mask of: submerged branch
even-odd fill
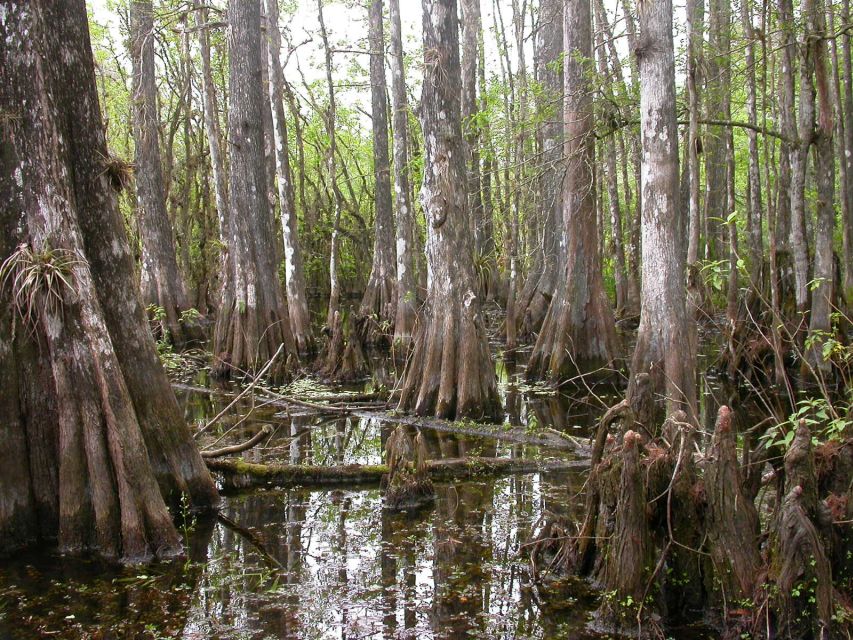
[[[206,459],[210,459],[220,457],[231,454],[239,453],[247,450],[253,447],[271,434],[273,430],[266,424],[262,429],[248,440],[244,442],[212,450],[205,450],[201,451],[201,456]]]

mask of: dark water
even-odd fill
[[[379,489],[258,491],[225,497],[225,521],[177,515],[189,551],[186,561],[141,568],[118,568],[46,554],[23,555],[0,565],[0,638],[236,638],[240,639],[291,638],[599,638],[585,628],[597,601],[584,584],[556,578],[543,584],[533,581],[526,549],[546,510],[577,519],[581,506],[585,471],[530,474],[437,486],[437,501],[416,513],[392,515],[383,511]],[[264,448],[246,453],[248,459],[306,464],[380,463],[383,442],[391,426],[378,421],[300,413],[287,416],[258,398],[241,403],[202,441],[209,445],[228,432],[222,443],[238,441],[267,423],[276,431]],[[499,362],[498,370],[508,423],[526,425],[530,431],[551,428],[585,437],[603,410],[621,391],[613,388],[576,390],[570,395],[550,395],[522,385],[514,372]],[[565,458],[566,453],[486,438],[460,438],[449,434],[425,432],[432,458],[472,455]],[[222,396],[190,392],[179,392],[189,422],[202,425],[228,403]],[[675,638],[714,637],[696,629],[672,631]],[[703,402],[712,412],[719,400],[708,385]]]

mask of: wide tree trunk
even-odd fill
[[[389,0],[391,33],[390,52],[390,63],[392,79],[392,113],[394,168],[394,189],[396,201],[396,263],[397,271],[396,294],[396,316],[394,324],[394,347],[401,353],[406,353],[411,343],[416,314],[417,296],[415,274],[415,213],[412,202],[409,169],[408,102],[406,92],[399,0]]]
[[[640,75],[640,112],[643,162],[641,180],[642,208],[642,271],[640,324],[631,369],[633,378],[642,373],[649,373],[654,391],[666,397],[669,413],[683,408],[691,418],[695,416],[695,341],[686,307],[685,260],[680,221],[675,83],[671,0],[652,0],[639,5],[640,32],[635,51]]]
[[[263,109],[264,99],[262,80],[260,0],[234,1],[228,7],[229,76],[230,210],[229,268],[225,274],[224,298],[217,321],[214,338],[214,354],[223,363],[242,373],[262,367],[284,343],[288,355],[297,352],[290,326],[288,310],[277,275],[272,218],[269,206],[264,149]]]
[[[216,504],[217,491],[196,449],[156,355],[135,278],[133,260],[114,192],[115,167],[108,158],[96,89],[86,10],[84,1],[18,2],[6,0],[0,4],[0,111],[16,117],[4,119],[0,158],[0,253],[4,274],[31,273],[29,290],[7,278],[0,294],[0,367],[3,391],[0,402],[0,450],[7,464],[0,478],[0,544],[4,551],[38,541],[56,541],[61,551],[72,553],[88,550],[110,558],[138,561],[180,553],[182,544],[165,504],[184,492],[198,508]],[[12,300],[26,293],[29,307]]]
[[[155,305],[162,308],[164,318],[160,327],[176,345],[185,343],[185,331],[181,321],[181,313],[188,308],[183,278],[178,266],[172,227],[166,208],[166,194],[159,147],[159,124],[155,67],[153,6],[151,0],[133,0],[130,7],[131,34],[130,38],[131,58],[133,65],[133,132],[136,155],[136,173],[137,210],[142,249],[141,284],[143,299],[146,305]]]
[[[610,365],[619,354],[612,308],[604,292],[595,199],[594,160],[595,152],[594,119],[590,64],[593,60],[591,7],[589,0],[581,0],[565,5],[564,24],[564,41],[572,47],[564,59],[564,149],[566,164],[563,186],[563,216],[564,234],[567,239],[565,276],[560,279],[529,362],[527,372],[529,377],[546,377],[553,381],[598,367]]]
[[[369,33],[370,67],[375,193],[374,249],[371,273],[360,306],[359,314],[367,320],[368,343],[376,343],[382,340],[382,334],[387,332],[387,328],[393,325],[396,315],[396,258],[394,248],[394,227],[388,138],[387,95],[384,54],[383,1],[371,0],[369,8]]]
[[[280,59],[281,39],[279,28],[279,10],[277,0],[266,0],[269,71],[270,78],[269,91],[275,140],[276,161],[281,223],[284,248],[285,278],[290,325],[300,355],[311,355],[315,350],[305,285],[302,254],[298,236],[298,227],[292,175],[288,147],[287,122],[284,109],[283,98],[285,82]]]
[[[425,171],[421,195],[427,222],[428,289],[425,310],[419,324],[415,345],[402,388],[400,407],[424,415],[429,414],[445,418],[496,418],[501,408],[480,305],[471,244],[468,240],[467,199],[463,188],[465,175],[460,108],[461,85],[459,63],[457,6],[455,0],[423,0],[424,72],[422,111],[425,146]]]

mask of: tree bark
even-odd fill
[[[223,275],[229,268],[227,248],[230,235],[230,221],[228,208],[227,175],[224,163],[221,144],[222,138],[216,98],[216,93],[211,64],[210,40],[207,28],[207,9],[201,5],[201,0],[195,0],[196,26],[198,34],[202,71],[202,85],[204,122],[210,156],[211,171],[214,185],[214,195],[219,227],[219,237],[221,248],[220,270]]]
[[[337,183],[336,134],[335,130],[336,122],[336,109],[335,94],[332,73],[332,52],[329,44],[323,11],[323,0],[317,0],[318,16],[323,44],[327,87],[329,95],[329,104],[325,119],[327,133],[329,140],[326,161],[329,182],[331,186],[333,209],[333,223],[330,241],[329,266],[330,291],[326,322],[326,327],[332,328],[335,324],[335,317],[340,308],[340,287],[338,269],[338,261],[341,208],[341,196]]]
[[[591,6],[589,0],[582,0],[564,6],[564,41],[572,47],[564,57],[564,152],[567,163],[563,185],[563,217],[564,233],[567,240],[565,278],[561,278],[545,319],[528,365],[528,375],[546,377],[553,381],[595,368],[611,365],[618,353],[613,313],[603,288],[602,263],[598,240],[599,236],[595,202],[595,182],[593,165],[595,158],[594,120],[590,65],[593,59]]]
[[[380,343],[386,331],[381,325],[393,326],[396,315],[396,260],[394,248],[394,229],[388,137],[387,92],[384,57],[383,0],[371,0],[369,7],[369,28],[370,72],[375,190],[375,216],[373,258],[371,273],[360,306],[359,314],[368,320],[368,343]]]
[[[695,415],[695,342],[686,308],[685,266],[678,201],[678,159],[675,99],[675,83],[671,0],[653,0],[639,5],[640,30],[635,49],[640,75],[640,113],[643,160],[641,182],[642,204],[642,299],[640,323],[631,369],[632,377],[649,372],[655,394],[664,394],[669,414],[682,408],[692,419]]]
[[[397,270],[396,293],[396,317],[394,323],[394,347],[401,353],[406,353],[411,344],[416,314],[417,294],[415,276],[415,213],[412,202],[409,169],[408,102],[406,92],[399,0],[389,0],[391,34],[390,49],[390,61],[392,80],[392,113],[394,168],[394,187],[396,202],[396,264]]]
[[[153,6],[151,0],[133,0],[130,7],[131,33],[130,40],[133,69],[133,130],[136,154],[136,171],[137,209],[142,248],[141,283],[143,299],[147,305],[156,305],[162,308],[165,316],[160,327],[176,345],[185,343],[185,333],[180,314],[188,308],[183,279],[178,267],[172,227],[166,208],[165,189],[159,147],[159,124],[155,67]]]
[[[844,213],[843,222],[843,255],[844,259],[843,286],[844,298],[847,304],[848,314],[853,307],[853,56],[851,52],[850,33],[846,29],[842,36],[842,50],[844,73],[844,95],[843,99],[844,137],[843,144],[839,140],[839,145],[843,147],[844,162],[846,169],[846,179],[842,185],[844,201],[846,206],[842,209]],[[850,0],[843,0],[842,5],[841,23],[845,25],[850,24]]]
[[[225,275],[224,296],[214,334],[214,355],[242,373],[261,367],[284,343],[288,354],[297,353],[296,345],[290,327],[288,310],[277,275],[272,218],[269,206],[264,148],[261,27],[260,0],[240,1],[232,0],[228,7],[229,69],[230,215],[231,223],[229,246],[230,267]],[[279,372],[272,372],[272,377],[279,377]]]
[[[25,3],[6,0],[0,6],[4,17],[0,31],[0,112],[17,115],[4,121],[0,157],[1,228],[0,254],[7,269],[21,269],[27,256],[41,256],[36,309],[28,319],[18,318],[8,296],[16,293],[4,285],[0,313],[3,335],[13,337],[0,343],[0,366],[4,391],[0,406],[3,452],[9,463],[0,477],[0,539],[5,550],[36,541],[56,541],[61,551],[75,553],[88,550],[109,558],[139,561],[178,554],[182,547],[164,500],[184,491],[199,508],[216,503],[216,490],[191,438],[157,357],[149,332],[122,219],[111,186],[110,166],[98,104],[86,9],[82,0]],[[61,283],[49,294],[44,277],[62,273]]]
[[[279,10],[277,0],[266,0],[269,71],[270,78],[269,91],[275,140],[276,160],[282,234],[284,247],[285,279],[290,325],[300,355],[306,356],[314,353],[315,349],[307,300],[304,275],[302,253],[298,236],[298,224],[288,146],[287,122],[284,109],[283,98],[285,82],[280,59],[281,39],[279,28]]]
[[[606,183],[611,232],[611,243],[614,254],[614,273],[616,296],[616,315],[623,315],[629,306],[628,279],[623,234],[622,209],[619,194],[616,137],[603,141],[600,147],[604,162],[602,167]],[[616,98],[612,88],[606,49],[604,45],[605,23],[603,0],[598,0],[595,7],[597,28],[596,33],[596,44],[599,75],[603,84],[606,98],[611,105],[616,105]],[[605,111],[600,117],[617,119],[615,113]]]
[[[815,98],[813,78],[815,65],[813,44],[809,42],[810,33],[809,24],[806,20],[800,52],[800,63],[799,67],[800,79],[798,113],[798,136],[791,154],[790,217],[791,215],[790,241],[795,282],[795,299],[798,315],[798,323],[797,334],[802,337],[806,321],[805,315],[808,309],[809,254],[806,225],[806,179],[809,151],[814,142],[815,128]],[[783,5],[786,5],[786,23],[789,16],[793,21],[793,10],[787,6],[789,0],[780,0],[780,14]],[[784,28],[793,30],[793,23],[787,23]],[[789,82],[793,85],[793,76]]]
[[[400,407],[421,415],[430,414],[440,417],[492,418],[500,413],[500,403],[481,311],[471,247],[467,240],[467,200],[463,189],[465,172],[460,109],[461,85],[459,61],[457,4],[455,0],[423,0],[424,70],[422,113],[425,144],[425,170],[421,196],[427,220],[428,290],[424,314],[420,322],[414,349],[402,388]]]
[[[812,369],[825,375],[831,372],[831,362],[823,357],[822,348],[831,330],[835,270],[833,255],[833,237],[835,222],[835,159],[834,148],[835,120],[834,101],[830,89],[830,78],[829,59],[826,42],[826,19],[825,8],[822,0],[808,0],[803,3],[809,40],[809,46],[813,47],[813,58],[819,110],[815,135],[817,200],[816,205],[812,299],[809,320],[809,337],[805,360]]]
[[[551,300],[556,289],[558,272],[565,266],[565,239],[563,234],[562,215],[561,163],[563,151],[563,79],[562,66],[557,62],[563,50],[562,2],[558,0],[544,0],[539,7],[539,23],[536,35],[535,61],[537,81],[542,90],[536,99],[539,123],[536,131],[538,154],[537,178],[538,194],[536,200],[537,216],[541,221],[542,231],[534,249],[534,261],[518,299],[517,311],[520,338],[526,338],[539,331]]]
[[[727,156],[731,135],[730,128],[715,125],[707,128],[703,146],[704,150],[706,183],[704,220],[705,230],[705,258],[711,260],[725,259],[727,243],[725,222],[729,214],[727,198]],[[709,34],[705,94],[706,117],[710,120],[731,120],[731,0],[709,0],[708,29]]]

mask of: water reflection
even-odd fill
[[[18,558],[0,567],[0,638],[229,638],[260,640],[266,638],[594,638],[585,629],[586,617],[596,602],[583,585],[555,580],[545,590],[533,586],[524,547],[546,511],[576,522],[582,505],[581,490],[587,474],[581,472],[516,475],[495,480],[436,485],[437,499],[430,508],[395,515],[383,510],[380,490],[262,491],[226,497],[223,521],[186,519],[188,562],[137,569],[123,569],[41,555]],[[382,461],[385,440],[394,426],[380,420],[290,412],[247,399],[204,435],[203,443],[245,438],[267,423],[275,432],[265,444],[244,454],[250,461],[298,464],[374,464]],[[591,432],[604,406],[620,395],[621,390],[601,386],[568,394],[531,395],[520,381],[520,371],[507,362],[501,376],[508,424],[541,425],[586,438]],[[431,459],[477,456],[535,457],[543,455],[542,448],[426,430],[424,435]],[[229,398],[190,392],[180,394],[189,421],[202,426],[228,404]],[[709,379],[702,395],[703,415],[713,415],[719,403],[731,400]]]

